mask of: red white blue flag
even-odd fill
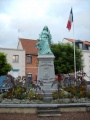
[[[72,7],[70,13],[69,18],[67,23],[67,27],[69,31],[70,31],[72,24],[73,20],[73,16]]]

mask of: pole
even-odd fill
[[[75,46],[74,33],[74,20],[73,23],[73,34],[74,46],[74,68],[75,78],[76,80],[76,55],[75,50]],[[72,10],[73,12],[73,9]]]
[[[76,58],[75,47],[75,41],[74,44],[74,66],[75,78],[76,80]]]
[[[20,29],[18,29],[18,41],[19,39],[19,35]]]

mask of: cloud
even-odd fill
[[[88,0],[71,0],[73,1],[67,0],[62,0],[64,1],[58,0],[16,0],[7,0],[7,2],[0,0],[0,6],[1,10],[0,15],[0,48],[1,46],[6,47],[12,47],[17,48],[18,36],[21,37],[32,39],[38,39],[40,33],[45,25],[47,25],[48,26],[52,36],[52,41],[55,42],[62,41],[64,37],[67,37],[72,38],[73,36],[73,26],[72,29],[69,33],[68,30],[66,28],[66,26],[68,19],[71,7],[72,6],[73,7],[74,23],[74,38],[83,40],[84,39],[88,41],[89,41],[90,35],[89,36],[90,26],[90,17],[89,13],[90,9],[89,5],[90,1]],[[18,29],[21,29],[21,32],[18,33]]]

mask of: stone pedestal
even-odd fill
[[[41,87],[44,92],[45,92],[44,97],[44,99],[48,99],[52,98],[52,92],[56,91],[57,89],[57,85],[56,84],[52,87],[53,82],[55,81],[55,77],[54,64],[54,57],[55,59],[54,55],[39,55],[38,58],[38,63],[39,61],[38,66],[38,74],[37,79],[37,83],[38,85],[40,80],[43,84],[43,86]]]

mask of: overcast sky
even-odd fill
[[[18,37],[30,39],[35,39],[35,40],[39,38],[39,34],[40,34],[43,28],[43,27],[47,25],[49,29],[52,36],[52,41],[55,43],[61,42],[65,37],[70,38],[78,39],[83,40],[90,41],[90,0],[0,0],[0,47],[7,48],[17,48],[18,38]],[[70,33],[66,27],[70,12],[71,6],[73,7],[74,27],[72,26]],[[73,29],[74,31],[74,36],[73,33]],[[19,33],[18,31],[19,28]]]

